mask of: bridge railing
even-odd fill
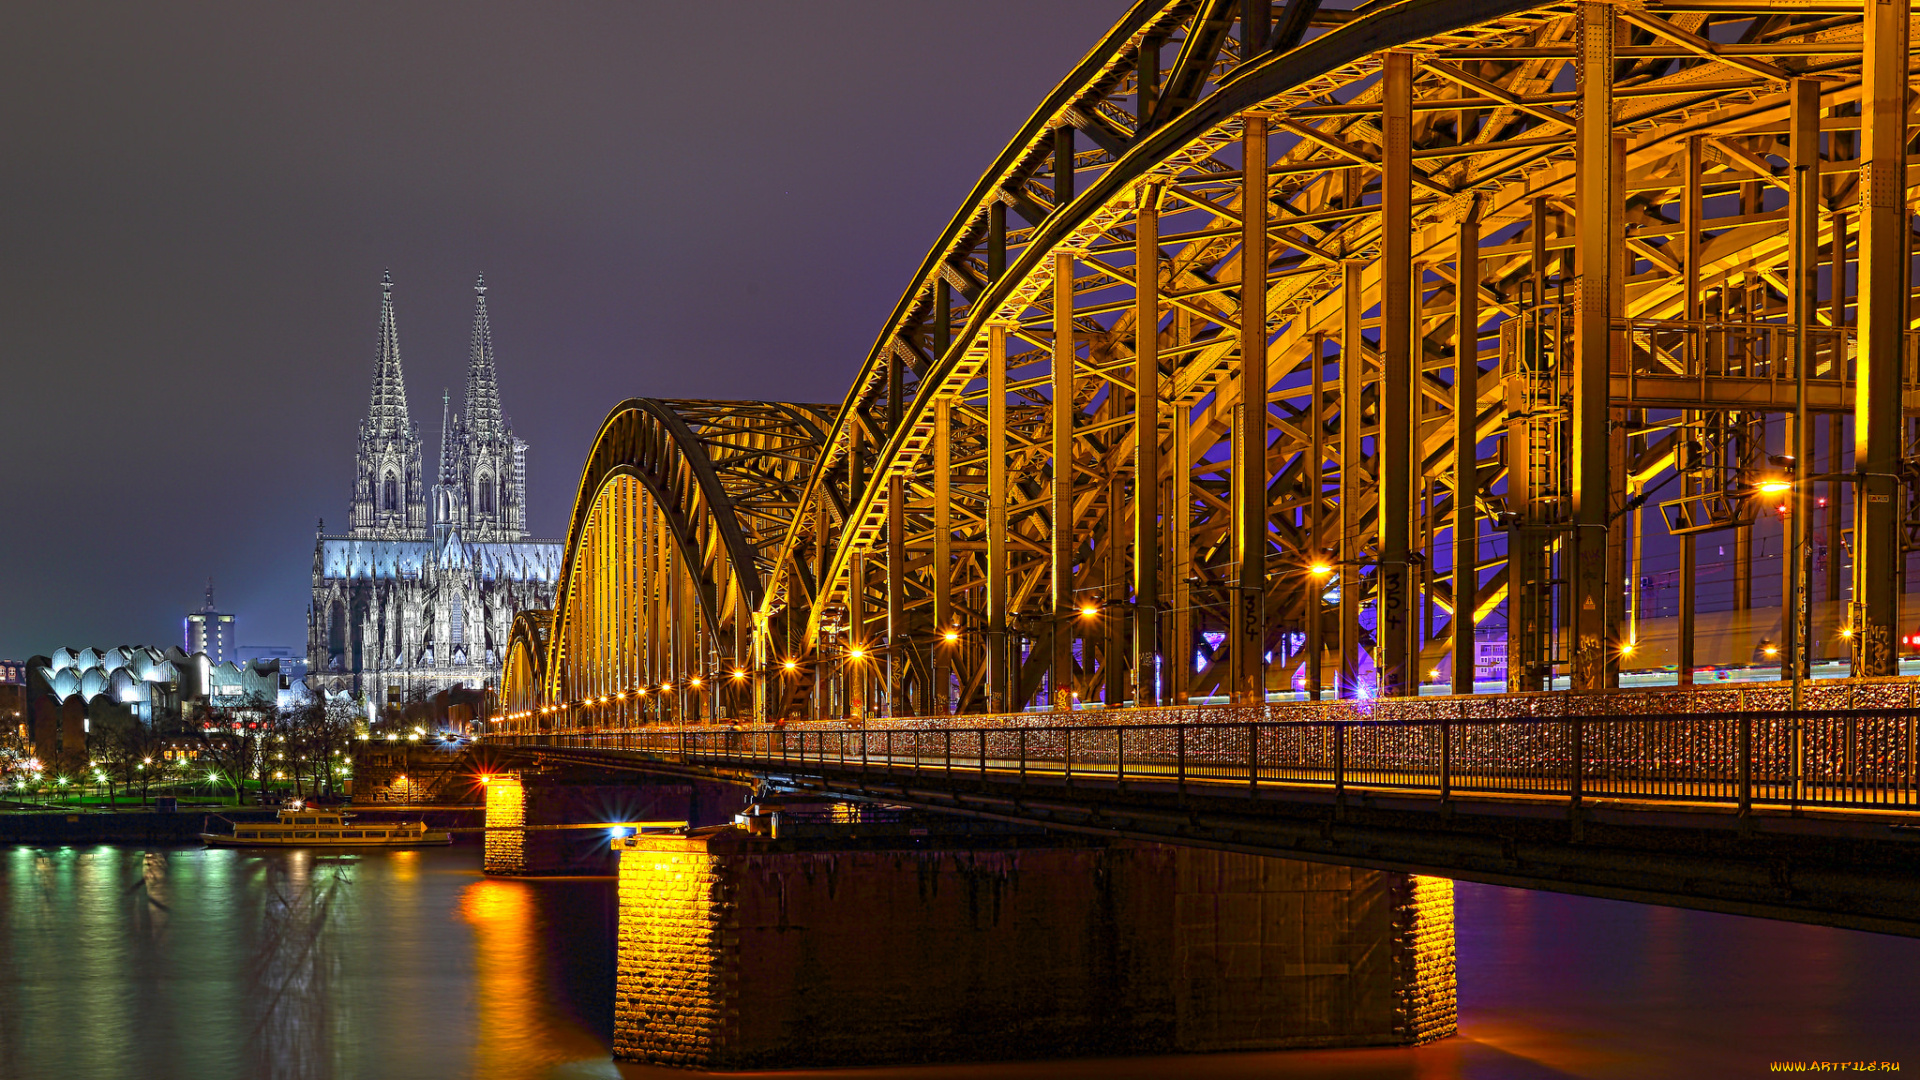
[[[1619,799],[1723,804],[1920,810],[1920,710],[1856,710],[1791,714],[1759,713],[1400,720],[1217,721],[1174,724],[967,726],[912,728],[823,725],[796,729],[644,728],[630,731],[494,737],[496,743],[643,751],[678,762],[817,772],[909,771],[1000,782],[1156,782],[1213,789],[1295,786],[1417,794]]]

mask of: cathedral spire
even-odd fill
[[[476,306],[473,325],[463,424],[466,432],[475,437],[484,438],[497,437],[501,431],[501,418],[492,342],[486,304],[486,288],[483,275],[475,282]]]
[[[367,428],[370,432],[391,435],[403,435],[411,428],[392,300],[392,280],[389,272],[383,272],[381,309],[378,337],[378,345]]]
[[[450,393],[443,388],[443,410],[441,427],[440,448],[439,484],[446,485],[457,483],[457,452],[455,448],[457,439],[450,429],[454,421],[450,415]]]

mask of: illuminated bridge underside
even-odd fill
[[[625,728],[648,720],[1008,713],[1042,702],[1183,703],[1201,695],[1248,703],[1303,683],[1309,695],[1407,695],[1430,669],[1468,653],[1476,623],[1506,627],[1509,690],[1537,689],[1551,673],[1586,691],[1616,686],[1643,501],[1682,499],[1711,522],[1783,454],[1824,475],[1817,489],[1851,512],[1849,643],[1854,675],[1893,675],[1899,568],[1920,520],[1908,460],[1920,390],[1912,337],[1909,5],[1859,2],[1576,4],[1409,0],[1356,15],[1292,1],[1146,2],[1138,4],[1053,91],[992,163],[923,261],[839,407],[630,400],[610,416],[585,471],[544,662],[508,661],[508,728],[523,731]],[[1691,679],[1693,539],[1681,541],[1680,669]],[[1795,551],[1807,551],[1816,483],[1788,495]],[[1472,693],[1472,662],[1450,663],[1454,692]],[[1807,657],[1796,621],[1782,662]]]

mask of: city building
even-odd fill
[[[251,662],[270,660],[278,661],[282,674],[290,681],[299,681],[304,679],[308,672],[309,661],[305,651],[286,646],[268,645],[241,645],[238,649],[239,660]]]
[[[28,739],[28,727],[26,721],[26,682],[27,666],[24,661],[7,659],[0,661],[0,733],[13,736],[23,745]]]
[[[422,472],[422,437],[409,414],[389,276],[384,278],[370,410],[360,429],[347,531],[328,535],[322,522],[315,539],[308,644],[310,690],[361,697],[373,716],[385,705],[417,700],[454,686],[479,690],[496,684],[513,617],[522,609],[551,607],[562,560],[561,542],[528,537],[526,525],[526,443],[515,436],[500,404],[484,282],[478,283],[463,412],[454,415],[444,394],[437,478],[429,493]]]
[[[157,718],[171,715],[188,722],[212,710],[267,710],[283,704],[288,684],[276,661],[242,662],[214,660],[204,652],[188,653],[176,646],[119,646],[110,648],[64,647],[25,662],[24,735],[36,757],[51,761],[64,752],[84,750],[88,736],[106,724],[138,722],[152,727]]]
[[[214,603],[212,582],[209,578],[204,608],[187,615],[185,621],[185,652],[190,653],[204,653],[216,663],[240,660],[236,642],[236,620],[233,614],[219,612]]]

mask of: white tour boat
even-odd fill
[[[278,812],[276,822],[235,822],[233,833],[202,832],[199,837],[209,846],[236,847],[380,847],[446,845],[451,843],[451,832],[429,830],[425,821],[380,822],[349,821],[340,810],[308,808],[296,802]]]

